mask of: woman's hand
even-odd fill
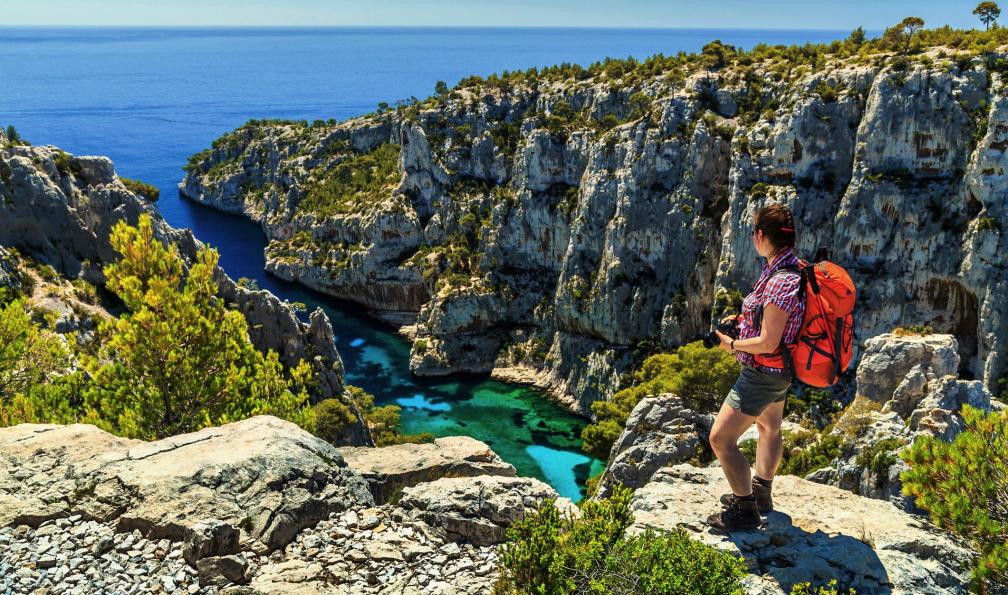
[[[732,338],[719,331],[715,330],[716,335],[720,338],[720,343],[718,347],[723,350],[730,353],[732,352],[731,344]]]
[[[727,315],[720,320],[720,324],[727,324],[735,321],[737,316],[738,315]]]

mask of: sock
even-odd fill
[[[736,498],[742,501],[751,501],[755,499],[753,494],[749,494],[748,496],[741,496],[735,495]]]
[[[764,487],[771,488],[773,480],[767,480],[754,475],[753,477],[755,481]]]

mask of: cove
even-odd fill
[[[219,212],[184,200],[175,194],[161,199],[179,201],[175,208],[186,210],[186,217],[201,240],[219,249],[221,266],[234,278],[246,277],[283,299],[305,303],[309,312],[320,306],[329,317],[334,330],[336,344],[345,367],[345,383],[360,387],[374,395],[377,405],[395,404],[402,408],[401,419],[404,433],[430,432],[436,436],[466,435],[483,441],[522,475],[535,477],[548,483],[562,495],[576,501],[583,497],[586,478],[604,469],[604,462],[581,453],[580,433],[587,421],[554,404],[541,390],[509,385],[479,374],[457,374],[433,378],[414,377],[408,370],[410,343],[383,323],[368,315],[363,307],[272,276],[264,272],[266,238],[258,225],[244,218]]]

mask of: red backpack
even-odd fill
[[[840,373],[848,368],[852,355],[854,322],[853,315],[856,293],[853,281],[845,269],[829,261],[823,261],[810,265],[800,259],[801,267],[783,267],[773,274],[785,271],[800,273],[802,280],[799,295],[805,302],[804,318],[799,332],[792,344],[784,344],[782,338],[782,348],[768,354],[753,355],[756,363],[767,366],[790,369],[797,380],[814,387],[827,387],[835,384]]]

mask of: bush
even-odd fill
[[[648,530],[633,537],[624,533],[633,520],[629,505],[632,491],[617,484],[610,499],[583,501],[581,519],[562,518],[553,499],[544,500],[537,510],[508,529],[508,542],[501,548],[501,574],[494,588],[494,594],[628,594],[632,593],[723,594],[742,594],[741,580],[746,574],[743,559],[692,540],[681,527],[671,532]]]
[[[842,453],[844,443],[841,437],[826,433],[820,435],[814,432],[791,432],[783,431],[782,435],[783,449],[782,458],[777,474],[803,477],[809,473],[828,466]],[[756,440],[745,440],[740,445],[740,449],[750,462],[755,462]]]
[[[855,591],[852,587],[846,592],[837,589],[837,579],[832,579],[825,585],[821,585],[814,588],[810,582],[797,583],[792,586],[791,595],[855,595]]]
[[[315,435],[331,443],[340,443],[348,428],[355,424],[357,419],[348,405],[335,398],[329,398],[323,400],[314,406],[315,424]]]
[[[617,392],[610,400],[592,403],[591,408],[596,417],[596,422],[586,426],[582,432],[583,450],[603,460],[607,459],[613,443],[621,431],[631,410],[646,396],[664,393],[674,393],[693,409],[703,411],[715,411],[721,396],[726,394],[738,376],[739,367],[734,357],[720,349],[707,349],[698,341],[683,346],[671,353],[656,354],[646,359],[635,375],[636,385]]]
[[[898,456],[893,452],[905,445],[905,442],[901,439],[893,437],[884,439],[865,448],[859,453],[856,459],[856,465],[862,468],[871,470],[874,474],[880,474],[886,472],[891,466],[897,462]]]
[[[998,592],[1008,588],[1008,470],[1008,411],[985,415],[982,411],[965,405],[962,412],[965,423],[963,432],[950,443],[931,436],[921,436],[901,456],[911,467],[901,475],[904,493],[914,497],[917,505],[928,510],[934,523],[967,539],[979,554],[973,566],[972,576],[980,592]]]
[[[8,125],[5,134],[7,141],[7,147],[26,146],[31,144],[21,137],[19,133],[13,125]],[[0,147],[1,148],[7,148],[5,147]]]
[[[298,206],[299,210],[325,216],[358,212],[368,209],[384,198],[383,193],[391,191],[399,181],[400,177],[398,166],[400,153],[399,145],[384,143],[370,151],[352,155],[329,169],[323,166],[313,171],[313,176],[320,181],[305,186],[306,196]]]
[[[16,395],[23,395],[35,386],[43,383],[54,374],[62,373],[69,364],[69,353],[61,340],[53,333],[32,322],[30,315],[31,310],[26,301],[22,298],[13,300],[0,309],[0,410],[10,405]]]
[[[68,175],[71,171],[70,155],[64,151],[60,150],[53,156],[53,161],[57,170],[63,175]]]
[[[160,190],[154,186],[135,179],[120,177],[120,181],[125,185],[127,189],[134,193],[143,197],[149,201],[153,202],[158,200],[160,195]]]
[[[933,327],[929,324],[925,325],[912,325],[897,327],[893,329],[893,333],[897,336],[915,336],[933,334],[935,331]]]

